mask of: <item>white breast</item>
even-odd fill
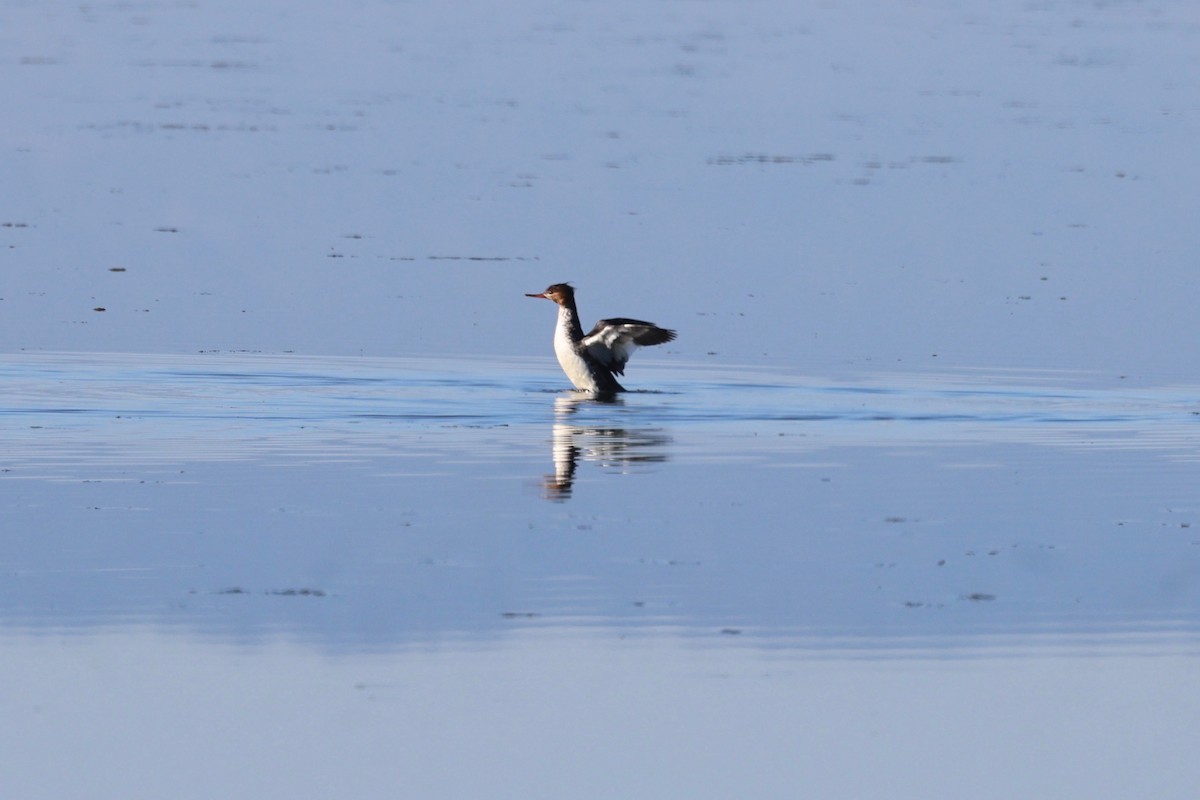
[[[557,358],[562,369],[577,389],[593,392],[598,392],[599,388],[586,361],[576,352],[574,345],[570,339],[568,325],[564,317],[566,313],[565,309],[560,309],[559,322],[556,326],[554,340],[554,347]]]

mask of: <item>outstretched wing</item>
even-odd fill
[[[625,365],[634,351],[639,347],[657,345],[672,341],[676,336],[675,332],[644,321],[625,318],[612,318],[598,321],[592,330],[582,340],[583,345],[591,356],[602,365],[616,374],[622,375]]]

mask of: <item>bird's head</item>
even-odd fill
[[[573,287],[566,283],[558,283],[550,286],[542,292],[536,293],[527,293],[526,296],[536,298],[543,298],[551,300],[560,305],[564,305],[573,299],[574,291]]]

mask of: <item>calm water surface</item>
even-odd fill
[[[76,4],[0,0],[0,186],[0,730],[0,787],[16,798],[394,798],[1194,797],[1200,588],[1199,416],[1195,188],[1200,182],[1200,13],[1192,0],[809,2],[463,2],[154,0]],[[521,296],[561,280],[575,281],[583,317],[633,316],[679,330],[679,340],[635,358],[621,403],[597,404],[569,394],[550,354],[552,307]]]
[[[879,785],[860,765],[884,769],[897,790],[921,792],[935,767],[945,787],[990,797],[1033,784],[1106,791],[1114,779],[1171,793],[1192,777],[1186,735],[1200,703],[1200,532],[1197,387],[1101,388],[1080,375],[878,374],[835,383],[785,374],[643,363],[639,382],[656,387],[604,405],[568,393],[546,360],[325,359],[256,355],[132,356],[19,354],[4,357],[2,498],[6,525],[2,588],[6,757],[25,797],[86,790],[98,774],[123,793],[144,758],[157,764],[135,790],[201,798],[237,782],[249,794],[310,793],[313,780],[370,797],[401,790],[436,795],[558,796],[584,784],[590,797],[632,787],[611,765],[640,772],[636,785],[667,796],[717,796],[806,784],[825,792],[866,792]],[[1033,771],[984,785],[979,773],[1017,760]],[[62,750],[80,755],[76,770],[51,774]]]

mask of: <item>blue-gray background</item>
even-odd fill
[[[0,0],[0,713],[0,783],[12,797],[797,797],[1191,797],[1195,794],[1200,545],[1195,196],[1200,106],[1200,7],[1191,2],[682,2],[28,2]],[[677,329],[680,339],[632,361],[624,403],[603,406],[570,397],[549,348],[553,306],[522,296],[564,279],[577,284],[583,317],[634,315]]]
[[[0,58],[8,110],[0,124],[0,242],[4,273],[0,339],[9,348],[118,351],[287,350],[313,354],[527,354],[545,343],[548,313],[520,296],[554,281],[574,280],[584,316],[638,315],[681,329],[678,351],[695,359],[758,360],[822,370],[844,364],[1051,367],[1176,379],[1197,362],[1195,195],[1200,94],[1199,10],[1187,2],[625,3],[254,2],[0,5]]]

